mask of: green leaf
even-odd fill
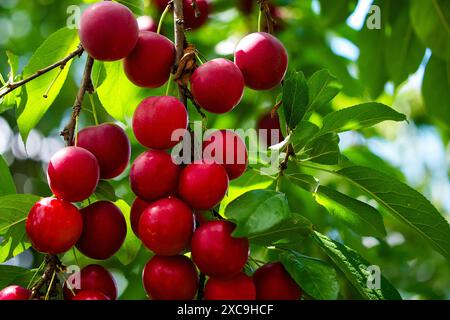
[[[313,232],[313,226],[309,220],[299,214],[291,213],[290,217],[284,220],[265,231],[251,236],[249,238],[250,242],[263,246],[276,246],[281,248],[297,247],[302,244],[305,239]]]
[[[233,233],[233,236],[238,237],[249,237],[266,231],[278,224],[290,216],[290,212],[286,198],[284,194],[271,190],[253,190],[242,195],[233,201],[226,207],[225,212],[226,217],[234,221],[237,226]]]
[[[323,206],[335,217],[355,231],[364,236],[372,236],[382,238],[386,236],[386,232],[381,214],[373,207],[361,201],[352,198],[346,195],[325,186],[319,186],[316,193],[314,195],[316,201]]]
[[[28,97],[25,105],[22,110],[19,110],[17,121],[20,133],[24,142],[26,141],[29,133],[39,122],[58,95],[65,82],[72,62],[70,60],[63,69],[57,68],[31,81],[24,86]],[[52,64],[62,59],[77,48],[79,42],[77,32],[77,30],[62,28],[48,37],[41,46],[37,49],[24,69],[23,74],[23,78],[30,76],[39,70]],[[47,92],[47,98],[43,97]]]
[[[7,195],[0,197],[0,234],[3,238],[0,244],[0,262],[5,261],[29,248],[30,244],[25,232],[25,222],[31,207],[41,198],[35,195],[19,194],[14,194],[12,195]]]
[[[426,109],[429,115],[441,121],[446,125],[450,127],[450,61],[444,61],[440,59],[433,54],[430,59],[426,68],[422,86],[422,93],[424,98]]]
[[[345,23],[346,19],[353,11],[355,6],[355,2],[348,0],[331,1],[327,0],[320,0],[321,15],[321,21],[325,26],[330,27],[340,23]]]
[[[375,1],[374,5],[378,5],[380,7],[381,17],[382,20],[380,29],[369,29],[365,24],[359,33],[358,44],[360,50],[360,54],[358,60],[358,66],[360,78],[367,88],[371,97],[375,99],[383,92],[385,84],[388,80],[388,77],[385,65],[385,51],[387,39],[385,33],[386,27],[386,19],[389,14],[389,0],[382,0],[378,1]],[[366,22],[368,17],[367,16],[365,20]]]
[[[291,174],[285,174],[284,177],[285,177],[293,183],[305,190],[310,192],[312,193],[316,192],[318,187],[319,187],[319,181],[314,177],[306,174],[298,173],[293,173]]]
[[[97,89],[98,96],[105,110],[115,119],[124,123],[131,119],[134,111],[137,107],[144,97],[145,92],[131,83],[125,75],[121,61],[117,61],[115,62],[109,62],[101,63],[96,74],[104,74],[104,79]],[[104,67],[104,71],[100,69]]]
[[[381,171],[401,181],[405,180],[403,173],[397,168],[392,165],[385,160],[381,158],[373,153],[365,146],[360,145],[348,148],[343,151],[343,155],[351,161],[351,163],[361,166],[368,167],[376,170]]]
[[[312,123],[308,121],[301,121],[296,128],[291,134],[289,138],[289,142],[293,148],[296,153],[300,152],[308,142],[312,140],[312,139],[319,131],[319,127]]]
[[[450,59],[450,2],[446,0],[431,0],[427,1],[419,0],[413,0],[410,7],[410,11],[411,23],[417,35],[424,44],[433,51],[433,53],[445,60]]]
[[[0,99],[0,113],[1,113],[16,106],[16,96],[20,94],[22,88],[18,88],[15,90],[8,94],[4,97]],[[11,83],[15,81],[18,72],[19,62],[18,57],[11,52],[7,50],[6,54],[8,58],[8,63],[10,70],[8,74],[8,82]]]
[[[402,10],[394,23],[392,27],[392,33],[390,36],[385,49],[385,58],[387,70],[391,78],[397,86],[400,84],[411,74],[417,70],[425,54],[425,48],[415,34],[409,19],[409,15],[407,10]]]
[[[358,166],[353,166],[337,171],[338,174],[348,179],[384,207],[396,217],[414,230],[430,243],[436,250],[449,259],[450,257],[450,227],[448,222],[426,198],[417,191],[389,176],[376,170]]]
[[[308,79],[309,99],[309,110],[312,111],[325,105],[331,101],[340,91],[342,87],[335,77],[329,73],[329,71],[324,69],[319,71],[315,73]]]
[[[125,240],[123,244],[119,250],[115,255],[120,262],[124,265],[128,265],[133,262],[136,257],[141,246],[141,242],[134,234],[131,227],[130,216],[130,207],[124,200],[119,200],[114,203],[123,213],[127,223],[127,234]]]
[[[353,286],[359,293],[363,299],[378,300],[401,300],[401,296],[392,284],[384,277],[380,274],[380,288],[371,287],[367,284],[372,284],[372,274],[369,268],[371,264],[357,253],[356,251],[328,238],[324,235],[317,232],[314,232],[313,238],[341,271]]]
[[[97,200],[104,200],[114,202],[118,200],[118,198],[113,187],[108,181],[104,180],[100,180],[94,193],[94,197],[95,196]]]
[[[230,181],[230,183],[227,194],[220,204],[220,208],[219,213],[223,215],[228,204],[240,196],[252,190],[265,189],[269,187],[274,183],[274,179],[270,176],[263,174],[259,171],[253,168],[249,168],[242,176],[237,179]]]
[[[299,72],[293,71],[289,75],[284,81],[283,90],[283,106],[285,118],[289,128],[294,129],[297,125],[303,118],[308,111],[309,96],[308,89],[308,85],[303,72]]]
[[[321,135],[333,132],[337,133],[352,130],[356,130],[367,127],[370,127],[381,122],[389,120],[396,121],[402,121],[406,120],[406,116],[385,105],[380,103],[371,102],[357,105],[336,111],[329,114],[324,117],[322,127],[317,135]]]
[[[143,15],[144,13],[144,0],[116,0],[120,3],[126,6],[131,10],[137,15]]]
[[[8,166],[6,162],[2,156],[0,154],[0,196],[17,193],[16,192],[16,188]]]
[[[294,251],[289,251],[280,254],[279,258],[286,270],[307,295],[318,300],[336,300],[339,292],[339,284],[337,280],[335,269],[324,261],[303,255]]]
[[[18,285],[23,287],[27,287],[32,278],[35,271],[21,267],[16,266],[4,265],[0,265],[0,288],[2,289],[8,286],[13,285]]]
[[[321,135],[308,142],[305,147],[301,154],[302,161],[310,161],[322,164],[326,164],[331,165],[339,163],[340,155],[339,142],[339,138],[337,134],[333,133],[326,133],[328,134]]]

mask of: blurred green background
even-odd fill
[[[450,214],[449,145],[450,108],[450,1],[394,0],[375,1],[365,0],[272,0],[277,21],[276,33],[289,52],[290,68],[304,71],[307,77],[319,69],[326,68],[340,80],[344,90],[327,108],[334,109],[373,100],[380,101],[407,115],[409,123],[384,123],[360,133],[354,132],[341,134],[340,148],[353,162],[388,172],[423,193],[448,220]],[[302,190],[290,188],[284,191],[289,195],[291,207],[308,218],[321,230],[334,239],[344,241],[373,263],[379,265],[383,273],[400,291],[405,299],[450,299],[450,269],[447,261],[388,215],[384,215],[388,236],[383,240],[359,236],[340,226]],[[18,192],[47,196],[51,194],[45,178],[46,164],[53,153],[65,145],[58,134],[68,120],[81,76],[84,60],[78,58],[71,68],[70,75],[58,97],[39,124],[30,134],[25,148],[17,129],[15,110],[11,109],[0,114],[0,153],[6,160],[13,174]],[[85,8],[90,1],[64,0],[0,0],[0,72],[5,78],[9,70],[6,49],[19,56],[20,71],[38,46],[52,33],[65,26],[74,5]],[[258,12],[256,3],[247,15],[237,9],[238,0],[212,0],[214,10],[207,24],[197,31],[188,32],[187,37],[207,60],[221,56],[232,59],[234,47],[245,34],[256,31]],[[279,89],[267,92],[257,92],[246,89],[245,97],[239,106],[230,113],[218,116],[208,114],[208,128],[254,128],[260,117],[267,113],[275,104]],[[135,261],[126,266],[114,258],[103,263],[111,268],[119,281],[122,299],[145,298],[140,281],[140,273],[150,254],[142,247]],[[130,190],[126,172],[112,182],[118,196],[130,205],[134,197]],[[139,1],[122,1],[131,6],[137,15],[148,14],[158,21],[160,13],[148,2],[142,7]],[[366,17],[377,13],[370,12],[372,3],[380,8],[381,30],[369,30],[366,26]],[[7,263],[32,267],[39,263],[33,259],[33,254],[28,251]],[[173,39],[172,21],[169,16],[163,24],[163,34]],[[93,124],[92,114],[82,111],[80,127]],[[140,90],[139,95],[146,96],[163,94],[165,87],[158,90]],[[144,150],[132,140],[132,159]],[[100,121],[112,121],[106,111],[99,107]],[[438,34],[425,33],[440,23],[444,24]],[[436,12],[429,8],[429,3],[435,3],[441,10]],[[134,110],[136,97],[130,97],[130,110]],[[122,123],[132,138],[129,123]],[[351,298],[353,293],[344,291],[344,298]],[[195,110],[191,115],[191,120],[199,119]],[[339,185],[340,189],[350,189],[345,185]],[[117,91],[123,89],[118,82]],[[442,47],[440,40],[448,43]],[[331,180],[327,184],[338,183]]]

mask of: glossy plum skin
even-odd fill
[[[227,279],[217,278],[209,278],[206,284],[204,294],[206,300],[256,300],[256,290],[252,278],[241,272],[235,276],[231,278]]]
[[[66,147],[54,154],[49,163],[47,173],[47,177],[49,185],[54,195],[58,198],[70,202],[76,202],[84,200],[90,197],[96,189],[99,180],[100,172],[98,163],[94,155],[86,149],[78,147]]]
[[[139,221],[141,216],[144,211],[151,203],[141,199],[138,196],[134,201],[131,207],[130,216],[130,221],[132,229],[135,235],[139,238],[140,238],[139,233]]]
[[[116,283],[110,272],[103,267],[94,263],[83,268],[80,273],[80,289],[73,288],[71,289],[67,286],[67,282],[64,283],[63,293],[66,300],[70,300],[74,297],[72,291],[76,294],[82,291],[88,290],[89,291],[98,291],[102,293],[112,300],[117,300],[117,288]],[[74,275],[73,275],[68,278],[69,283],[72,284],[71,280],[73,279]]]
[[[194,218],[192,210],[182,201],[173,197],[159,200],[149,205],[142,214],[139,223],[139,232],[140,238],[145,246],[156,254],[163,256],[172,256],[182,252],[188,246],[194,230]]]
[[[124,70],[129,80],[136,85],[140,87],[153,88],[157,88],[166,83],[169,78],[175,58],[175,45],[166,37],[156,33],[148,31],[141,31],[139,34],[139,38],[135,48],[133,50],[124,60]]]
[[[300,288],[285,269],[281,263],[277,262],[267,264],[261,267],[254,273],[253,277],[256,289],[257,300],[299,300],[302,295],[302,291]]]
[[[279,117],[276,112],[273,117],[270,112],[261,117],[258,122],[257,126],[259,130],[266,130],[266,134],[265,138],[261,136],[262,140],[260,143],[265,148],[279,143],[284,140],[284,137],[281,130],[280,124]]]
[[[195,70],[190,80],[192,93],[198,104],[204,109],[212,113],[221,114],[231,111],[241,101],[244,91],[244,79],[242,74],[238,67],[232,62],[226,59],[218,58],[205,63]]]
[[[45,198],[40,200],[31,208],[26,221],[26,232],[33,246],[37,251],[50,254],[61,254],[71,249],[79,239],[83,229],[82,217],[79,210],[75,206],[68,202],[53,198]]]
[[[137,19],[139,31],[144,31],[157,32],[157,25],[152,17],[148,16],[141,16],[137,18]]]
[[[136,195],[143,200],[150,202],[172,195],[176,192],[177,185],[180,169],[172,160],[171,155],[164,151],[158,150],[149,150],[140,155],[133,163],[130,172],[130,180],[131,188]]]
[[[178,194],[186,203],[194,209],[201,210],[208,210],[216,206],[224,197],[228,189],[228,177],[226,171],[223,166],[215,163],[193,163],[186,166],[181,172],[178,185]]]
[[[203,156],[206,162],[211,161],[224,166],[230,180],[238,178],[244,173],[247,168],[248,162],[248,154],[246,146],[243,140],[237,134],[230,130],[217,130],[205,138],[203,145]]]
[[[221,220],[219,221],[212,221],[201,225],[194,233],[191,243],[191,248],[192,258],[195,263],[202,272],[211,277],[229,278],[234,276],[240,272],[247,261],[249,252],[249,243],[247,238],[235,238],[230,235],[234,231],[235,225],[227,221]]]
[[[268,90],[273,88],[280,84],[286,74],[288,63],[287,51],[281,42],[273,36],[264,32],[256,32],[248,35],[241,40],[238,44],[235,51],[235,62],[241,71],[244,77],[246,86],[255,90]]]
[[[81,16],[79,34],[81,43],[90,56],[97,60],[106,61],[113,61],[123,59],[132,51],[136,44],[138,39],[138,24],[132,12],[125,6],[116,2],[108,1],[104,1],[89,6]]]
[[[29,300],[31,296],[31,290],[29,290],[20,286],[14,285],[12,285],[0,290],[0,301],[5,300]]]
[[[191,300],[194,298],[198,288],[198,276],[197,271],[192,261],[185,256],[180,255],[176,256],[165,257],[156,255],[147,263],[143,271],[143,284],[147,293],[152,300]]]
[[[112,203],[107,201],[98,201],[84,208],[80,211],[83,219],[83,232],[76,246],[82,254],[93,259],[101,260],[108,259],[118,251],[124,242],[127,230],[125,218],[119,208]]]
[[[73,300],[110,300],[110,298],[103,293],[99,291],[87,290],[83,290],[76,294],[72,299]]]
[[[78,133],[78,141],[77,146],[85,149],[91,152],[96,157],[100,171],[100,178],[105,179],[115,178],[123,172],[127,166],[130,160],[131,149],[130,142],[124,130],[116,124],[108,123],[104,123],[99,125],[85,128]]]
[[[150,97],[142,101],[135,111],[132,124],[133,130],[137,140],[143,145],[149,148],[156,149],[169,149],[176,145],[182,138],[183,134],[187,128],[188,122],[188,115],[185,107],[179,100],[171,96],[163,96],[159,97]],[[181,136],[177,136],[172,139],[172,135],[175,130],[179,130]]]

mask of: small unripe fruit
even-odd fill
[[[139,234],[143,244],[157,255],[168,256],[176,255],[185,249],[189,244],[194,228],[194,218],[192,210],[183,202],[176,198],[172,197],[159,200],[153,203],[146,208],[142,214],[139,224]]]
[[[112,203],[107,201],[98,201],[84,208],[80,211],[83,219],[83,232],[77,244],[77,248],[85,255],[93,259],[103,260],[109,258],[119,250],[125,239],[127,230],[125,218],[119,208]]]
[[[218,114],[226,113],[234,108],[240,102],[244,92],[244,79],[242,74],[238,67],[232,62],[223,58],[219,58],[207,62],[195,70],[190,80],[192,93],[197,103],[204,109],[210,112]]]
[[[0,291],[0,301],[5,300],[29,300],[31,296],[31,291],[27,289],[20,286],[14,285],[12,285],[5,288]]]
[[[113,61],[123,59],[132,51],[136,44],[138,39],[138,25],[132,12],[125,6],[116,2],[110,1],[104,1],[92,5],[85,11],[81,17],[79,34],[81,43],[83,47],[94,59],[104,61]]]
[[[282,43],[276,37],[264,32],[259,32],[246,35],[238,44],[235,51],[235,62],[241,71],[244,77],[246,86],[256,90],[266,90],[271,89],[280,84],[286,74],[288,63],[288,58],[286,50]]]
[[[177,98],[170,96],[162,96],[160,97],[150,97],[142,101],[134,113],[132,127],[137,140],[143,145],[149,148],[156,149],[169,149],[176,145],[182,138],[188,124],[188,115],[185,107]],[[172,137],[176,129],[181,134],[176,136]]]
[[[70,202],[76,202],[84,200],[90,197],[96,189],[99,179],[100,172],[98,163],[94,155],[86,149],[78,147],[67,147],[57,152],[51,159],[48,166],[47,176],[49,185],[53,193],[58,198]]]
[[[162,86],[169,78],[175,58],[175,48],[173,43],[167,38],[159,34],[147,31],[141,31],[139,34],[139,38],[134,50],[124,59],[124,69],[128,79],[136,85],[141,87],[152,88],[156,88]]]
[[[82,218],[79,211],[75,206],[68,202],[53,198],[44,198],[37,202],[31,209],[28,215],[26,223],[26,232],[34,248],[40,252],[50,254],[58,254],[63,253],[71,249],[79,239],[83,228]]]
[[[266,134],[265,138],[260,142],[263,147],[268,147],[279,143],[284,140],[280,125],[279,117],[276,112],[273,117],[270,112],[261,117],[257,125],[259,130],[266,130]]]
[[[241,272],[235,276],[231,278],[227,279],[217,278],[211,278],[207,281],[204,294],[206,300],[256,300],[256,290],[252,278]]]
[[[105,123],[95,126],[87,127],[78,133],[78,141],[77,146],[85,149],[91,152],[96,157],[100,171],[100,178],[105,179],[110,179],[118,176],[125,170],[130,160],[130,155],[131,151],[130,142],[124,130],[115,124],[109,123]]]
[[[156,32],[157,30],[157,25],[151,16],[141,16],[137,18],[138,26],[140,31],[145,31]]]
[[[86,290],[80,292],[75,296],[74,296],[72,300],[110,300],[110,298],[106,296],[106,295],[99,291]]]
[[[211,5],[208,0],[198,0],[196,1],[200,14],[199,18],[195,16],[195,11],[192,5],[192,0],[183,0],[183,11],[185,26],[185,28],[189,28],[194,30],[199,28],[207,22],[209,14],[211,10]]]
[[[228,130],[217,130],[207,137],[205,139],[203,146],[203,156],[206,162],[212,161],[218,164],[223,165],[227,172],[229,179],[232,180],[241,176],[247,168],[248,160],[248,155],[246,146],[242,139],[235,132]]]
[[[151,203],[141,199],[138,196],[134,201],[131,207],[130,214],[130,223],[133,231],[135,235],[139,238],[140,238],[139,233],[139,221],[141,216],[144,211]]]
[[[155,256],[147,263],[143,271],[143,284],[146,291],[152,300],[191,300],[194,298],[198,288],[198,277],[196,269],[191,260],[184,256],[179,255],[169,257]]]
[[[110,272],[103,267],[94,263],[83,268],[80,272],[80,288],[69,288],[67,282],[64,283],[63,294],[64,292],[64,298],[69,300],[74,297],[73,293],[77,294],[82,291],[98,291],[102,293],[112,300],[117,300],[117,289],[115,281]],[[76,275],[71,275],[68,279],[68,283],[72,284],[73,277]]]
[[[143,200],[150,202],[172,195],[176,192],[177,185],[180,169],[173,161],[171,155],[170,155],[164,151],[156,150],[149,150],[140,155],[134,162],[130,171],[130,180],[131,188],[135,194]]]
[[[298,300],[302,297],[302,292],[300,288],[285,269],[281,263],[277,262],[267,264],[261,267],[254,273],[253,277],[256,288],[257,300]]]
[[[248,259],[249,245],[248,239],[244,238],[234,238],[231,235],[235,227],[231,222],[220,220],[222,221],[211,221],[200,226],[194,233],[191,243],[191,251],[193,260],[200,270],[207,275],[211,277],[220,277],[222,278],[231,277],[237,274],[241,271]]]
[[[182,171],[180,175],[178,187],[178,193],[183,200],[194,209],[201,210],[208,210],[219,204],[226,194],[228,187],[228,177],[226,171],[223,166],[215,163],[194,163],[186,166]]]

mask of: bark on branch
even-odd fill
[[[0,92],[0,99],[13,91],[18,88],[50,71],[59,67],[59,68],[63,69],[68,62],[74,58],[81,55],[84,51],[83,46],[79,45],[76,50],[67,55],[67,56],[51,65],[37,71],[33,74],[26,78],[16,82],[7,83],[4,90]]]

